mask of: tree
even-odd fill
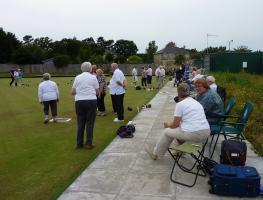
[[[32,43],[34,39],[33,38],[31,35],[25,35],[23,38],[24,43],[25,45],[30,44]]]
[[[97,45],[104,49],[105,50],[110,50],[111,49],[114,42],[114,40],[104,40],[104,39],[102,36],[98,38],[97,41]]]
[[[110,52],[107,52],[104,57],[104,62],[107,63],[112,63],[114,59],[114,55]]]
[[[147,60],[145,60],[149,63],[152,63],[153,61],[154,53],[156,53],[156,52],[158,48],[158,47],[155,43],[155,41],[150,41],[152,42],[149,42],[147,50],[146,48]]]
[[[175,64],[178,65],[182,65],[185,61],[186,59],[184,55],[180,54],[179,54],[175,56]]]
[[[56,67],[61,68],[66,66],[70,63],[70,59],[68,55],[58,55],[54,57],[54,63]]]
[[[31,44],[26,45],[22,46],[15,51],[13,56],[13,60],[18,64],[37,64],[41,63],[44,57],[43,50],[38,46]]]
[[[13,33],[7,32],[5,32],[0,26],[0,63],[4,63],[12,61],[12,55],[21,45],[20,41],[19,41]]]
[[[124,63],[129,56],[135,55],[138,50],[136,45],[133,41],[123,40],[119,40],[113,45],[113,49],[117,54],[117,60],[119,60],[119,62]]]
[[[221,46],[217,47],[209,47],[205,49],[204,49],[202,53],[206,54],[207,53],[212,53],[225,52],[226,51],[226,47],[224,46]]]
[[[127,59],[127,63],[130,64],[138,64],[143,63],[143,59],[140,57],[136,55],[132,55],[134,56],[131,56]]]
[[[33,43],[34,44],[38,46],[44,50],[48,51],[49,50],[51,49],[52,45],[52,39],[51,39],[48,37],[39,37],[41,38],[36,38]]]
[[[240,46],[236,48],[234,48],[235,53],[236,52],[251,52],[253,51],[246,46]]]

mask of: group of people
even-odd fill
[[[81,71],[82,73],[76,76],[73,83],[71,93],[75,99],[75,110],[77,118],[77,142],[76,147],[77,149],[81,148],[92,149],[94,148],[93,137],[93,132],[95,120],[97,115],[102,116],[106,116],[104,99],[106,94],[106,81],[102,69],[97,69],[97,65],[93,65],[89,62],[85,62],[81,64]],[[116,122],[124,122],[124,110],[123,103],[127,81],[122,71],[118,67],[118,63],[111,63],[111,70],[113,74],[108,86],[111,97],[113,110],[117,116],[113,121]],[[49,107],[52,115],[51,121],[57,122],[57,104],[59,101],[59,92],[57,84],[53,81],[50,80],[51,76],[48,72],[43,75],[43,82],[40,83],[38,87],[38,94],[39,102],[44,106],[44,122],[46,125],[49,121]],[[86,140],[84,143],[84,132],[86,132]]]
[[[142,88],[147,90],[148,91],[153,90],[152,80],[153,72],[152,68],[149,64],[149,66],[141,68],[141,84]],[[163,86],[164,84],[165,75],[165,71],[164,66],[161,66],[161,65],[157,67],[155,71],[156,81],[156,88],[159,88]],[[132,70],[132,82],[134,87],[138,86],[137,85],[138,79],[138,72],[135,66]]]
[[[178,96],[178,101],[176,104],[174,112],[174,116],[171,122],[167,123],[166,121],[164,124],[164,130],[160,138],[154,146],[149,144],[145,144],[145,151],[149,154],[151,158],[155,160],[159,158],[162,158],[165,153],[171,144],[176,146],[181,144],[186,141],[199,142],[205,143],[210,134],[210,125],[218,121],[218,118],[215,117],[216,114],[222,115],[224,107],[223,106],[223,102],[221,98],[217,93],[215,88],[217,87],[215,83],[215,79],[212,75],[207,77],[200,77],[194,80],[194,84],[197,94],[195,98],[190,96],[190,86],[187,82],[183,82],[179,84],[177,88]]]
[[[15,83],[15,86],[21,86],[23,84],[23,80],[24,72],[19,68],[12,68],[9,73],[10,74],[11,82],[9,84],[10,86],[14,85],[12,84]]]

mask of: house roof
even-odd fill
[[[165,54],[163,53],[168,54],[183,54],[190,53],[184,48],[180,48],[175,45],[175,43],[171,42],[167,44],[165,48],[155,53],[156,54]]]

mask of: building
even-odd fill
[[[154,63],[157,65],[170,66],[174,66],[175,58],[175,56],[180,54],[185,56],[186,59],[189,59],[190,57],[190,52],[184,48],[178,48],[174,42],[169,42],[165,47],[165,48],[159,51],[154,54]]]

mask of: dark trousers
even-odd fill
[[[77,145],[78,147],[82,147],[84,142],[83,140],[85,127],[86,125],[86,144],[88,145],[92,145],[93,141],[93,130],[96,117],[97,101],[98,100],[81,100],[75,102],[75,106],[77,118]]]
[[[12,85],[15,80],[15,78],[13,77],[11,77],[10,87]],[[17,82],[15,82],[15,86],[17,86]]]
[[[47,115],[49,114],[49,108],[50,106],[52,117],[58,116],[57,115],[57,100],[51,100],[49,101],[45,101],[43,102],[44,108],[44,114]]]
[[[120,94],[122,95],[112,95],[113,97],[113,103],[116,109],[117,115],[119,120],[123,120],[124,118],[124,108],[123,106],[124,94]]]
[[[141,81],[141,83],[142,87],[146,87],[147,85],[146,79],[147,80],[146,78],[142,78]]]
[[[103,112],[105,112],[105,106],[104,99],[106,94],[104,93],[102,93],[100,97],[101,98],[97,97],[97,103],[98,111]]]
[[[111,95],[112,107],[115,114],[117,111],[116,104],[114,100],[114,96],[116,95]]]

